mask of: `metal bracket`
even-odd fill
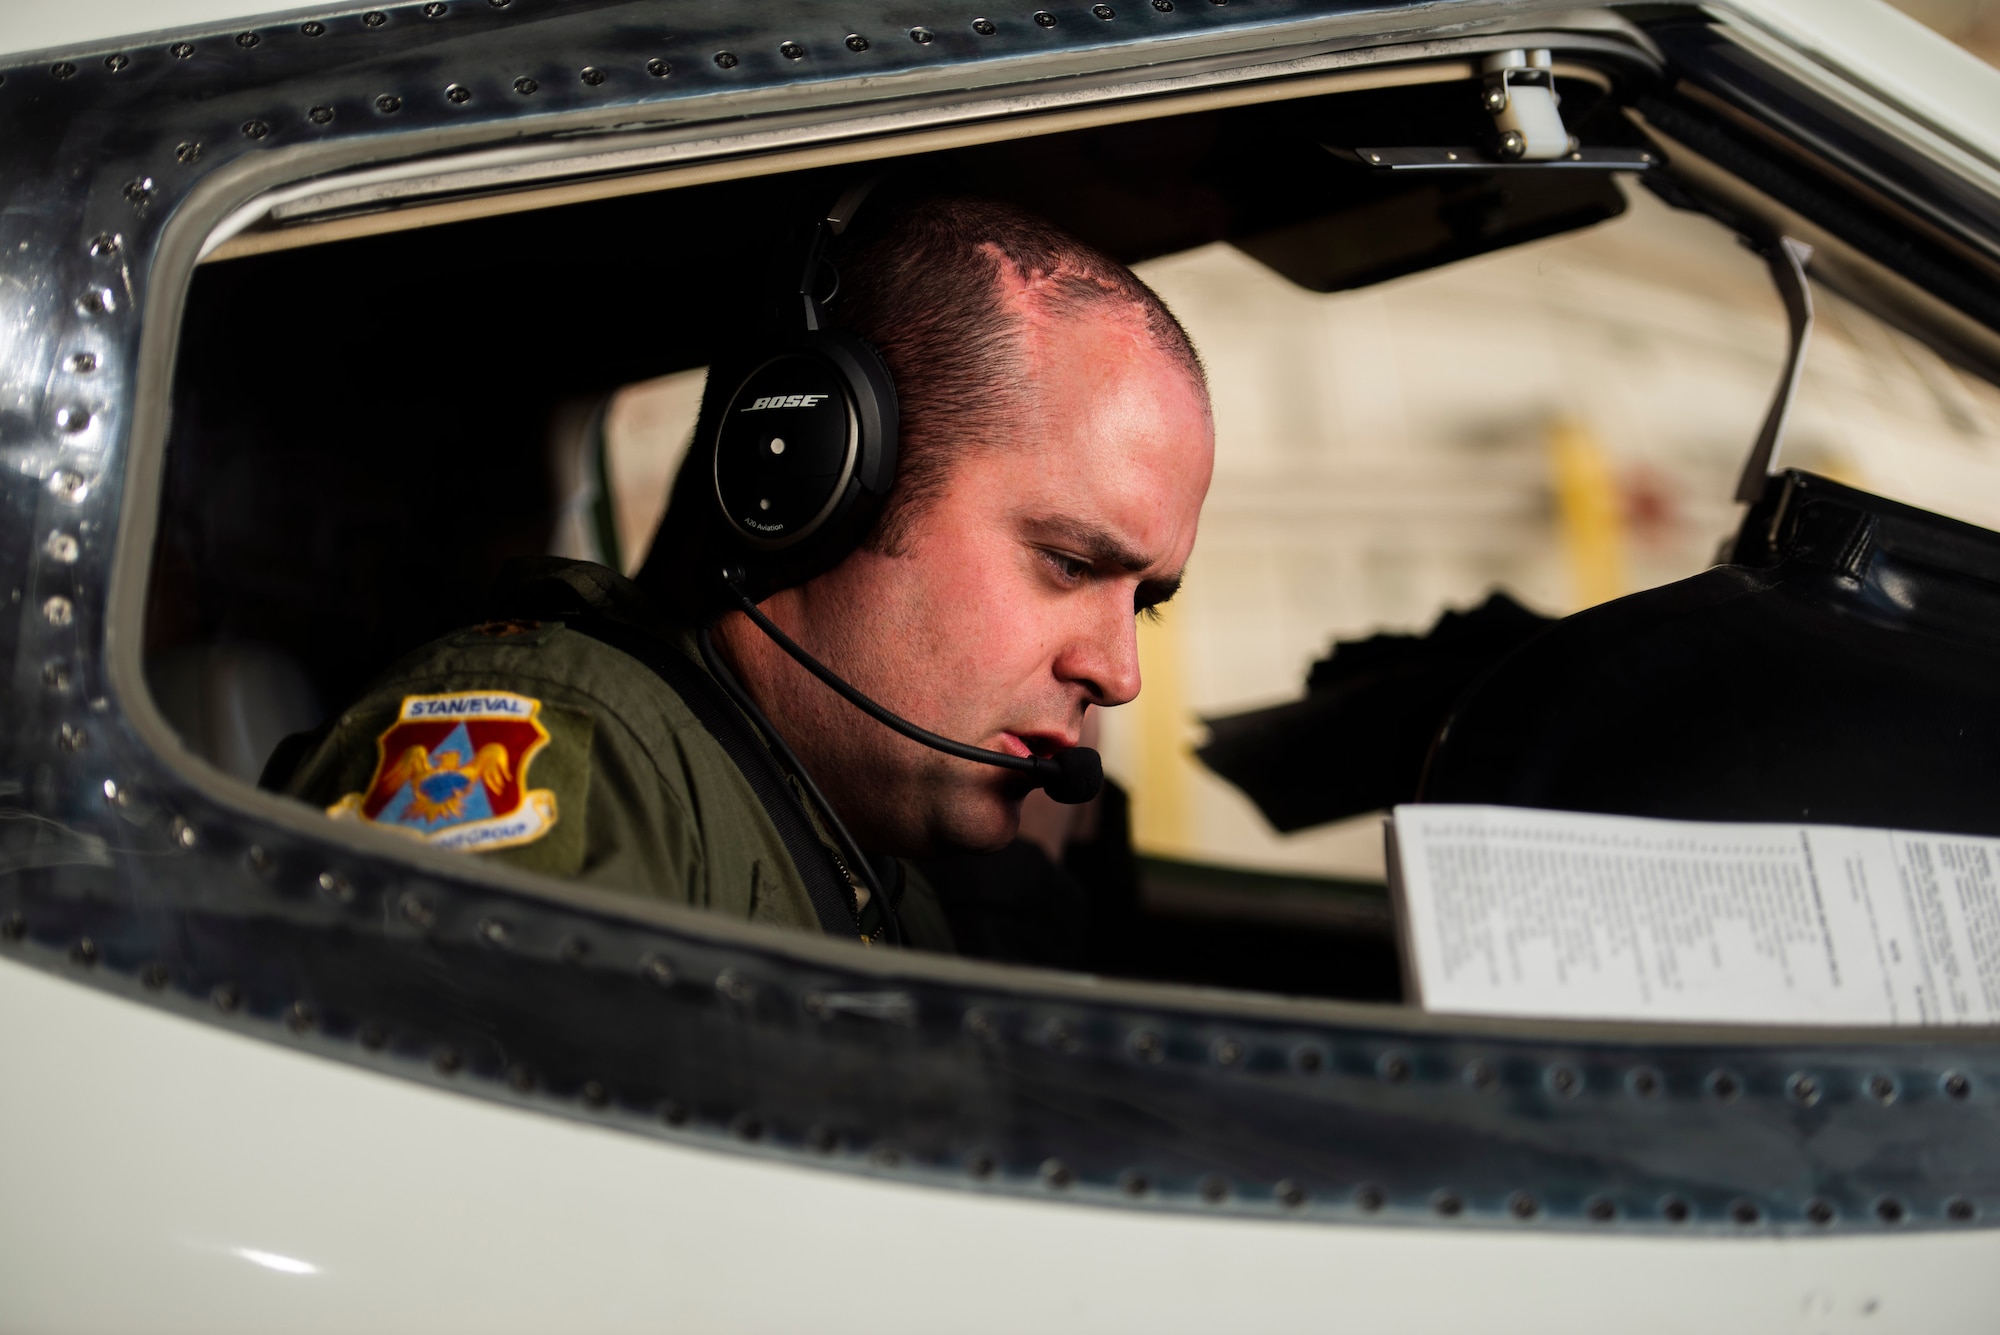
[[[1780,236],[1766,253],[1766,261],[1784,305],[1789,325],[1789,351],[1785,367],[1761,430],[1740,476],[1734,499],[1753,503],[1763,495],[1765,480],[1776,468],[1779,448],[1799,382],[1814,315],[1807,269],[1814,247],[1789,236]]]
[[[1567,156],[1577,147],[1563,124],[1558,108],[1560,100],[1553,87],[1552,54],[1548,49],[1513,49],[1493,54],[1485,59],[1482,105],[1493,116],[1498,133],[1497,154],[1503,161],[1553,161]]]

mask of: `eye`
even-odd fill
[[[1043,549],[1043,555],[1062,580],[1067,583],[1081,582],[1088,574],[1091,568],[1088,561],[1055,550]]]

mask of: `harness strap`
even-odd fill
[[[858,921],[851,888],[837,868],[831,851],[819,837],[776,760],[709,676],[674,648],[637,629],[612,620],[579,604],[581,599],[564,598],[568,605],[557,613],[568,627],[632,656],[656,674],[672,689],[738,768],[772,822],[801,877],[818,921],[826,934],[846,937],[858,934]]]

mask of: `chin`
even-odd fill
[[[941,812],[933,827],[937,853],[992,853],[1006,847],[1018,835],[1022,797],[984,790],[964,797],[949,810]]]

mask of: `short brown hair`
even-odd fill
[[[828,309],[830,319],[865,338],[880,353],[896,384],[900,410],[899,459],[895,484],[867,543],[892,554],[899,549],[909,523],[942,488],[953,464],[970,451],[1002,448],[1021,415],[1023,387],[1032,378],[1030,324],[1037,318],[1069,318],[1088,311],[1130,320],[1206,394],[1204,370],[1185,330],[1152,290],[1126,267],[1037,216],[998,201],[947,196],[899,211],[840,260],[841,290]]]

